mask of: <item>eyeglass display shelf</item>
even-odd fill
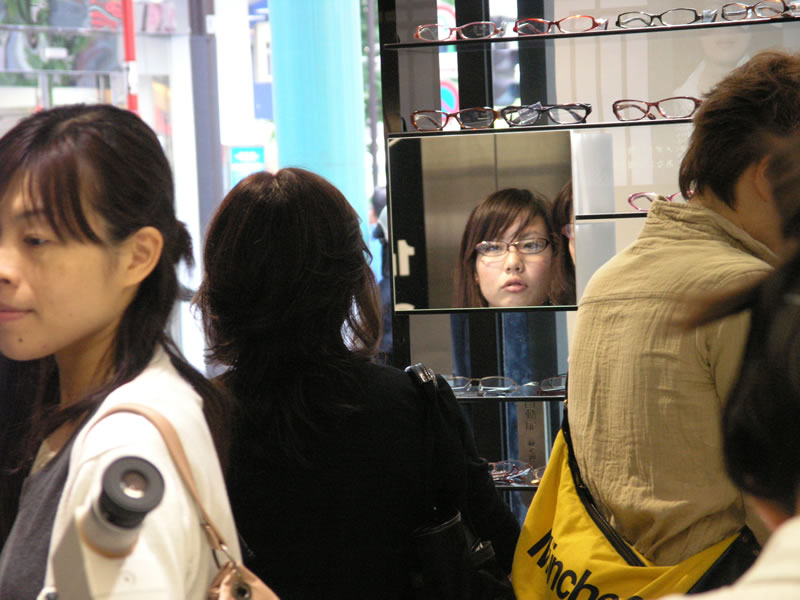
[[[700,29],[750,26],[756,26],[779,23],[800,22],[800,15],[775,18],[746,19],[735,21],[720,20],[707,23],[700,22],[683,25],[644,27],[632,29],[618,28],[609,23],[610,29],[593,30],[575,33],[553,33],[525,36],[510,35],[506,36],[482,39],[464,39],[444,41],[435,41],[390,42],[383,45],[385,50],[415,50],[445,46],[454,46],[460,48],[479,48],[508,42],[527,43],[540,41],[575,38],[646,34],[650,34],[658,32],[671,32]]]
[[[551,395],[524,396],[520,395],[503,395],[481,396],[456,396],[457,403],[466,404],[480,404],[490,402],[509,402],[513,403],[520,402],[547,402],[556,401],[563,402],[566,398],[565,394],[556,395]]]
[[[495,488],[499,491],[532,491],[534,492],[538,490],[539,484],[525,484],[513,485],[500,482],[495,482]]]
[[[540,305],[538,306],[510,307],[479,307],[457,308],[452,307],[442,308],[416,308],[408,310],[396,310],[395,313],[399,316],[413,316],[421,314],[447,314],[470,313],[478,313],[490,310],[494,313],[503,312],[523,312],[527,313],[532,311],[573,311],[577,310],[577,305]]]
[[[521,127],[466,129],[423,131],[419,130],[387,133],[387,139],[410,137],[456,135],[494,134],[515,133],[530,131],[547,131],[626,127],[681,124],[692,123],[692,118],[678,118],[676,119],[656,119],[650,120],[594,122],[567,124],[560,124],[538,125]]]

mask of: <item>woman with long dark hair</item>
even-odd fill
[[[421,481],[426,461],[424,407],[418,390],[403,371],[371,362],[379,343],[381,318],[376,287],[357,215],[339,190],[321,177],[303,169],[286,168],[274,173],[256,173],[243,180],[226,196],[209,226],[204,254],[204,278],[195,301],[202,313],[212,361],[228,369],[216,381],[237,398],[243,408],[235,423],[228,483],[232,506],[246,546],[245,563],[280,595],[289,598],[408,598],[411,592],[411,531],[422,524],[429,510]],[[496,494],[485,462],[477,457],[471,435],[454,400],[442,407],[465,446],[464,464],[436,473],[442,479],[465,478],[467,493],[459,505],[480,535],[493,541],[500,563],[508,573],[519,525]]]
[[[131,413],[104,414],[120,403],[136,403],[154,408],[173,424],[187,452],[203,504],[238,556],[238,546],[213,437],[224,455],[227,401],[185,360],[165,330],[180,289],[175,268],[181,260],[191,263],[191,240],[185,227],[175,217],[172,174],[157,136],[135,114],[107,105],[74,105],[43,111],[24,119],[0,139],[0,353],[12,361],[24,361],[24,370],[2,403],[15,402],[23,425],[4,437],[2,445],[15,451],[3,466],[28,474],[20,497],[17,485],[0,486],[3,509],[18,502],[17,515],[2,513],[4,532],[14,519],[0,559],[0,598],[40,598],[53,589],[55,551],[81,510],[97,497],[105,468],[120,456],[143,457],[160,471],[166,486],[162,502],[145,518],[137,543],[126,557],[112,558],[71,546],[71,555],[92,563],[83,565],[94,597],[204,598],[217,567],[201,525],[197,507],[184,487],[158,431],[145,419]]]

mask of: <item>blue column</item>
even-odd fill
[[[365,159],[366,151],[361,36],[360,2],[356,0],[269,0],[269,15],[272,38],[273,96],[279,167],[302,167],[322,175],[339,188],[362,218],[362,230],[366,232],[366,218],[368,211]]]

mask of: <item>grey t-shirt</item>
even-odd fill
[[[59,502],[68,475],[70,450],[75,438],[74,434],[53,459],[38,471],[27,477],[23,484],[18,511],[11,531],[0,556],[0,599],[34,600],[43,588],[51,534]]]

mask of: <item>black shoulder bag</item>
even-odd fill
[[[425,413],[425,440],[427,460],[423,475],[423,482],[431,512],[430,520],[414,531],[412,542],[415,565],[412,575],[412,584],[415,600],[514,600],[515,596],[510,582],[496,562],[491,541],[480,539],[468,523],[468,515],[462,515],[457,504],[460,490],[444,492],[439,478],[435,477],[434,466],[442,472],[459,466],[443,464],[443,458],[451,454],[443,451],[442,444],[453,439],[453,433],[447,430],[448,425],[442,417],[438,387],[447,383],[439,383],[435,374],[421,363],[406,367],[406,371],[419,389],[424,399]],[[462,447],[459,455],[464,454]]]

